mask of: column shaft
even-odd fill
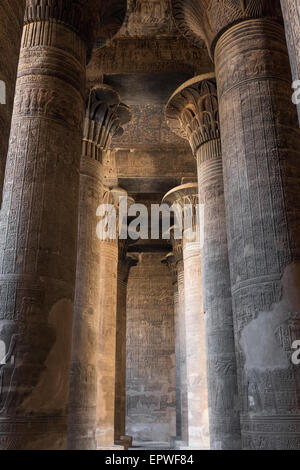
[[[167,265],[172,275],[173,291],[174,319],[175,345],[175,374],[176,396],[176,436],[171,436],[171,447],[176,448],[181,445],[182,435],[182,403],[181,396],[182,398],[181,375],[181,354],[180,331],[180,303],[178,288],[178,278],[176,252],[176,246],[173,242],[174,253],[169,253],[162,261],[163,264]]]
[[[195,77],[185,83],[175,91],[169,101],[166,110],[168,124],[174,132],[189,140],[193,153],[197,159],[199,199],[201,204],[201,251],[203,299],[205,314],[205,328],[207,359],[207,369],[211,449],[237,449],[241,447],[241,440],[238,407],[237,378],[231,292],[231,284],[228,255],[223,176],[217,91],[214,73]]]
[[[17,68],[20,50],[21,37],[22,33],[25,5],[25,0],[2,0],[0,6],[0,133],[1,137],[0,144],[0,205],[2,198],[2,190],[5,170],[5,166],[9,137],[15,89]]]
[[[300,5],[298,1],[292,0],[281,0],[281,5],[285,24],[285,28],[286,36],[289,52],[293,78],[294,81],[300,81]],[[297,106],[298,111],[299,123],[300,121],[300,106],[299,102]],[[300,87],[300,83],[297,87],[299,89]]]
[[[102,346],[106,344],[106,329],[101,330],[106,315],[110,315],[111,309],[115,309],[116,299],[112,303],[110,311],[105,310],[104,299],[109,298],[111,287],[109,283],[110,279],[105,279],[105,265],[107,257],[101,229],[101,220],[97,216],[103,202],[113,203],[113,193],[104,188],[103,182],[105,174],[103,162],[103,153],[109,146],[113,135],[122,131],[121,125],[129,118],[128,109],[121,105],[118,93],[110,87],[102,84],[91,88],[87,98],[82,141],[82,151],[80,185],[79,231],[74,325],[73,330],[73,340],[70,401],[69,412],[69,448],[77,450],[84,449],[88,450],[95,449],[97,445],[95,433],[98,425],[97,416],[98,409],[103,406],[101,412],[105,413],[105,402],[98,404],[99,375],[102,371],[99,367],[99,356]],[[105,258],[100,257],[103,251]]]
[[[181,439],[182,418],[181,405],[181,385],[180,362],[181,353],[180,346],[180,342],[178,341],[179,337],[180,328],[179,319],[179,303],[178,286],[177,282],[173,284],[174,290],[174,318],[175,340],[175,358],[176,366],[175,370],[176,375],[175,379],[176,387],[176,438]]]
[[[70,390],[68,438],[68,448],[74,450],[96,450],[96,440],[95,436],[96,428],[98,364],[99,346],[100,311],[101,299],[100,295],[101,271],[100,241],[96,232],[98,220],[96,216],[97,209],[102,199],[102,165],[96,160],[84,155],[81,160],[81,172],[80,179],[78,253],[77,262],[76,288],[74,314]]]
[[[132,444],[132,439],[130,436],[126,436],[126,342],[127,320],[127,289],[129,273],[132,267],[137,265],[138,260],[135,258],[127,255],[129,240],[123,240],[119,242],[118,280],[117,287],[117,303],[116,336],[116,369],[115,392],[115,441],[121,441],[124,445],[126,447]]]
[[[185,302],[184,270],[184,264],[182,259],[177,262],[178,290],[178,329],[176,329],[176,334],[178,330],[178,337],[175,336],[176,340],[179,344],[179,351],[180,355],[179,359],[180,381],[180,397],[181,405],[180,403],[181,415],[181,431],[180,435],[182,444],[187,444],[188,440],[188,408],[187,385],[187,376],[186,353],[186,333]]]
[[[291,101],[290,91],[289,60],[282,26],[274,21],[266,19],[246,20],[228,29],[217,42],[215,52],[216,73],[218,86],[224,172],[228,236],[236,342],[238,353],[238,375],[242,412],[241,420],[243,444],[244,449],[299,449],[300,437],[299,369],[294,368],[291,362],[292,340],[299,328],[300,297],[299,292],[300,266],[299,262],[300,218],[300,164],[300,136],[295,109]]]
[[[117,300],[117,280],[118,258],[118,242],[111,240],[111,242],[102,241],[100,255],[101,260],[100,279],[100,320],[99,357],[98,368],[99,372],[98,385],[97,437],[98,447],[103,448],[113,447],[114,443],[115,401],[116,359],[116,322]]]
[[[117,301],[117,306],[116,347],[116,372],[115,395],[115,440],[120,440],[121,436],[125,436],[126,432],[126,315],[127,293],[127,282],[124,263],[122,260],[119,260],[118,267]]]
[[[7,162],[0,224],[1,228],[0,245],[0,339],[5,342],[8,353],[6,365],[1,366],[0,409],[0,420],[1,448],[34,449],[61,449],[66,447],[66,414],[68,402],[70,357],[77,246],[79,174],[86,54],[86,46],[77,32],[77,24],[71,23],[75,9],[78,14],[79,24],[83,23],[78,2],[69,2],[70,13],[65,22],[43,21],[28,14],[23,33],[10,141]],[[53,13],[59,15],[59,9]]]
[[[208,410],[207,382],[206,365],[206,354],[203,305],[202,292],[201,260],[200,246],[199,242],[185,242],[183,247],[184,267],[185,299],[185,315],[186,337],[186,360],[188,391],[188,444],[190,448],[194,448],[209,449],[209,433]]]
[[[203,232],[204,236],[202,251],[203,300],[205,313],[205,323],[207,358],[208,395],[210,419],[211,450],[220,450],[241,449],[240,423],[238,406],[237,373],[235,351],[230,277],[227,240],[222,159],[220,138],[204,143],[197,151],[197,157],[199,192],[199,198],[203,208]]]

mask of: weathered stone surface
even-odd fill
[[[96,434],[97,443],[99,448],[112,447],[114,443],[115,397],[116,354],[116,322],[117,300],[117,280],[118,258],[118,240],[110,242],[101,242],[100,257],[101,261],[100,270],[100,319],[99,340],[98,381],[97,429]]]
[[[201,211],[203,216],[201,220],[203,236],[201,248],[203,301],[205,314],[205,326],[207,361],[208,392],[210,417],[210,436],[211,448],[217,450],[239,449],[241,445],[240,423],[239,419],[237,381],[231,293],[231,287],[228,254],[221,147],[216,83],[214,74],[196,77],[182,85],[171,97],[167,106],[166,113],[168,123],[174,132],[188,139],[194,154],[197,158],[199,191],[199,201],[202,206]]]
[[[300,440],[300,368],[291,357],[300,335],[299,264],[300,219],[299,182],[299,128],[290,84],[299,78],[299,1],[281,0],[44,0],[0,0],[0,99],[6,91],[6,105],[0,104],[0,189],[1,193],[14,96],[16,90],[0,222],[0,449],[65,449],[66,443],[67,413],[69,409],[68,448],[124,450],[132,445],[130,434],[147,449],[170,447],[179,448],[209,448],[207,412],[209,407],[211,448],[239,448],[230,293],[231,286],[243,449],[298,449]],[[125,194],[150,208],[151,203],[159,204],[166,193],[181,184],[181,201],[196,203],[198,196],[193,185],[197,167],[193,154],[197,157],[200,199],[205,223],[191,241],[185,231],[184,247],[173,238],[140,240],[127,251],[139,253],[140,265],[132,268],[127,296],[129,317],[126,323],[126,284],[128,269],[125,247],[116,240],[97,240],[97,208],[100,202],[117,204],[117,195]],[[165,107],[170,95],[182,84],[170,101],[177,104],[169,118],[173,133],[165,120]],[[82,140],[83,105],[87,98],[96,105],[86,118]],[[211,76],[196,78],[216,69],[220,119],[217,110],[216,88]],[[166,262],[172,261],[173,285],[168,271],[159,261],[173,249]],[[23,19],[24,26],[17,85],[15,81]],[[131,122],[123,134],[118,132],[131,113],[123,102],[132,108]],[[293,74],[291,78],[283,25],[283,18]],[[225,225],[227,229],[231,284],[229,280]],[[75,323],[71,327],[76,278]],[[105,105],[101,94],[110,95],[110,106]],[[222,157],[225,185],[222,189]],[[208,363],[206,383],[205,345]],[[128,413],[125,421],[125,392]],[[126,368],[126,336],[128,344]],[[128,379],[125,391],[125,371]]]
[[[279,2],[260,1],[251,19],[240,16],[234,26],[230,16],[212,36],[207,35],[207,42],[214,47],[214,53],[218,90],[222,141],[229,250],[238,368],[239,391],[242,411],[241,418],[243,449],[270,449],[299,448],[299,371],[291,362],[292,341],[299,322],[299,300],[297,295],[299,280],[299,193],[297,189],[299,177],[299,133],[295,111],[291,102],[289,64],[283,29],[276,18],[280,20]],[[230,2],[225,1],[218,5],[227,8]],[[244,2],[246,8],[255,2]],[[285,434],[288,427],[291,431],[289,435]],[[198,24],[203,24],[203,17]]]
[[[205,40],[209,50],[212,54],[217,40],[228,27],[248,19],[254,19],[263,17],[275,19],[281,21],[280,0],[177,0],[171,0],[174,18],[178,27],[182,32],[191,42],[201,46],[203,40]]]
[[[293,325],[299,322],[298,314],[300,305],[298,296],[299,274],[299,214],[300,206],[298,186],[300,177],[299,158],[299,132],[295,109],[291,103],[290,90],[289,62],[282,27],[271,21],[259,19],[242,23],[232,28],[221,37],[216,47],[216,73],[218,81],[220,116],[222,139],[229,248],[239,374],[239,387],[242,411],[241,419],[243,447],[247,449],[276,449],[299,448],[299,383],[296,370],[290,361]],[[287,426],[292,431],[286,435]]]
[[[20,47],[23,24],[25,5],[25,0],[2,0],[0,7],[0,133],[1,137],[0,144],[0,205],[2,200],[2,191],[7,153],[14,96],[17,69]]]
[[[121,104],[117,93],[109,87],[102,85],[89,91],[87,100],[83,134],[80,179],[78,252],[76,290],[74,314],[69,413],[68,448],[76,450],[91,450],[97,447],[95,434],[96,428],[97,395],[98,391],[97,381],[99,376],[98,363],[98,357],[102,339],[100,335],[100,315],[106,315],[105,311],[101,311],[101,265],[103,261],[100,255],[102,242],[97,231],[97,225],[99,220],[96,216],[98,207],[103,201],[105,193],[105,185],[106,167],[103,161],[103,156],[115,134],[123,132],[121,125],[125,123],[129,116],[128,110]],[[107,296],[106,292],[102,290],[102,295]]]
[[[72,23],[37,21],[29,18],[24,28],[18,74],[1,214],[0,261],[1,320],[0,335],[11,355],[9,362],[2,367],[0,431],[1,435],[1,448],[34,449],[60,449],[66,446],[66,414],[68,402],[70,353],[76,264],[79,173],[86,53],[85,42],[71,29]]]
[[[127,327],[127,434],[134,436],[134,443],[141,443],[151,441],[169,444],[171,436],[175,436],[175,364],[173,290],[171,276],[161,264],[162,253],[144,253],[139,255],[140,259],[138,266],[131,269],[128,282]]]
[[[188,402],[187,395],[188,391],[187,380],[186,352],[185,299],[184,276],[183,249],[183,243],[182,239],[177,240],[174,236],[174,227],[172,227],[170,232],[172,244],[173,252],[168,255],[163,262],[169,266],[172,274],[174,290],[174,316],[175,338],[175,352],[176,374],[176,434],[171,441],[171,446],[178,448],[183,445],[187,445],[188,439]]]
[[[116,368],[115,391],[115,441],[129,441],[127,445],[132,446],[132,437],[130,441],[129,436],[126,436],[126,344],[127,322],[127,287],[129,274],[131,268],[137,265],[138,261],[137,257],[127,255],[127,251],[129,240],[119,240],[119,247],[118,273],[117,296],[117,320],[116,330],[117,334],[116,341]]]
[[[180,364],[180,353],[179,330],[179,305],[178,284],[177,263],[175,257],[173,253],[168,253],[162,260],[162,264],[168,267],[172,276],[172,280],[174,292],[174,322],[175,344],[175,354],[176,376],[176,435],[173,439],[177,440],[176,441],[181,439],[181,418],[182,414],[181,407],[181,387]]]
[[[296,86],[299,90],[300,84],[300,6],[299,2],[291,0],[281,0],[281,4],[285,25],[285,29],[287,42],[292,70],[293,80],[295,81],[299,81],[299,85]],[[300,104],[297,105],[298,111],[299,123],[300,121]]]

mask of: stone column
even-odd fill
[[[176,374],[177,394],[177,403],[176,426],[177,432],[171,444],[173,448],[179,448],[187,446],[188,440],[188,411],[187,388],[187,376],[186,353],[185,299],[184,282],[183,244],[183,240],[174,238],[174,227],[171,227],[170,235],[173,251],[165,260],[170,267],[172,273],[176,274],[176,281],[174,278],[174,283],[175,337]]]
[[[117,287],[118,265],[118,238],[110,238],[103,236],[100,245],[100,257],[101,261],[100,272],[100,324],[99,337],[98,384],[97,429],[96,436],[98,447],[101,450],[114,448],[115,426],[115,393],[116,371],[117,306]],[[107,204],[113,204],[118,210],[118,204],[121,197],[127,197],[127,192],[117,187],[111,190],[107,189],[104,195],[103,202]]]
[[[80,174],[79,223],[77,270],[73,331],[69,412],[68,447],[75,450],[87,450],[96,449],[95,432],[96,428],[97,391],[99,347],[99,340],[101,293],[101,241],[98,237],[96,231],[99,220],[96,215],[98,207],[103,200],[104,195],[102,153],[109,147],[112,137],[122,132],[122,126],[125,122],[125,106],[121,104],[118,94],[111,88],[104,85],[99,85],[91,90],[87,98],[82,145],[82,152]],[[127,116],[129,120],[129,113],[127,109]]]
[[[222,159],[219,123],[217,93],[215,79],[213,73],[208,75],[195,77],[184,84],[173,94],[167,106],[166,112],[168,124],[175,133],[189,140],[193,152],[197,159],[199,190],[199,195],[203,217],[202,278],[207,354],[208,389],[210,420],[210,427],[211,449],[218,450],[241,449],[240,421],[238,407],[237,373],[235,351],[230,277],[227,240]]]
[[[127,317],[127,286],[130,269],[138,264],[138,259],[127,254],[129,240],[119,240],[119,247],[118,273],[117,284],[117,314],[116,337],[116,369],[115,392],[115,443],[127,447],[132,447],[132,437],[126,435],[126,339]]]
[[[66,415],[68,402],[70,357],[77,246],[78,199],[80,154],[84,99],[87,44],[90,40],[86,35],[91,19],[86,4],[79,1],[69,1],[67,10],[61,3],[41,9],[38,1],[32,1],[26,9],[8,155],[0,220],[0,340],[5,342],[7,352],[6,365],[1,365],[0,398],[0,449],[61,449],[66,447]]]
[[[188,391],[188,444],[189,448],[209,449],[208,399],[207,394],[206,363],[206,354],[204,324],[204,317],[202,297],[201,258],[199,230],[199,217],[197,217],[198,205],[198,184],[190,183],[178,187],[169,192],[164,198],[164,202],[168,203],[171,206],[176,203],[180,211],[184,212],[185,205],[188,205],[192,210],[193,214],[192,226],[184,228],[183,248],[184,270],[185,302],[186,355]]]
[[[208,9],[210,3],[188,1],[183,2],[174,1],[175,15],[179,24],[195,38],[202,33],[214,58],[218,90],[224,174],[228,240],[238,367],[238,382],[241,401],[241,421],[243,449],[300,449],[300,435],[299,369],[291,363],[292,339],[299,328],[300,316],[300,266],[299,262],[300,246],[300,191],[300,138],[296,110],[291,101],[290,90],[289,60],[281,18],[280,2],[262,0],[253,8],[254,1],[239,2],[233,10],[232,3],[226,0]]]
[[[181,439],[182,419],[181,386],[180,359],[181,358],[180,335],[180,329],[179,308],[180,310],[179,301],[178,282],[177,267],[177,263],[174,254],[171,252],[164,257],[161,262],[168,267],[171,273],[174,291],[174,318],[175,340],[175,359],[176,381],[175,379],[176,387],[176,436],[171,438],[171,447],[177,447],[177,442],[182,440]]]
[[[180,354],[180,378],[181,410],[181,429],[180,440],[174,444],[179,447],[183,447],[187,445],[188,441],[188,395],[187,372],[186,343],[186,327],[185,304],[185,292],[184,273],[183,250],[183,239],[176,240],[171,231],[171,237],[173,252],[177,262],[178,292],[178,327]]]
[[[292,70],[293,81],[298,81],[297,88],[299,91],[300,87],[300,5],[298,1],[292,0],[281,0],[281,5],[284,19],[286,36]],[[297,104],[299,121],[300,123],[300,103]],[[298,99],[300,99],[300,92],[298,92]]]
[[[0,6],[0,137],[0,206],[2,199],[2,191],[4,176],[6,159],[12,114],[17,70],[23,24],[25,5],[25,0],[2,0]]]

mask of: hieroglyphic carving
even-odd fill
[[[138,264],[139,260],[136,256],[127,254],[127,250],[131,240],[119,240],[118,278],[117,293],[117,309],[116,342],[116,369],[115,392],[115,441],[121,441],[126,435],[126,344],[127,322],[127,287],[130,270]]]
[[[139,39],[126,37],[124,38],[116,38],[108,45],[101,48],[94,52],[92,59],[88,66],[88,80],[92,85],[102,74],[127,73],[143,73],[166,72],[173,72],[197,74],[206,72],[212,69],[212,64],[209,58],[204,41],[200,47],[189,46],[188,41],[181,37],[172,39],[164,38],[159,39],[155,38],[145,38]]]
[[[165,267],[161,265],[161,253],[142,253],[139,264],[131,270],[128,285],[128,297],[127,314],[128,318],[127,335],[127,433],[133,436],[136,442],[149,441],[157,441],[169,443],[170,437],[175,435],[175,394],[174,329],[173,290],[171,277]]]
[[[185,303],[185,342],[188,397],[188,444],[191,448],[195,448],[209,449],[209,441],[208,404],[206,370],[206,355],[203,306],[202,295],[202,282],[199,221],[198,210],[199,196],[197,183],[188,183],[175,188],[169,192],[164,196],[163,201],[171,206],[176,203],[178,215],[186,210],[185,205],[191,206],[192,223],[190,227],[185,227],[183,243],[184,273]]]
[[[300,81],[300,3],[292,0],[281,0],[281,4],[285,25],[285,29],[288,47],[290,56],[290,60],[292,69],[293,81]],[[300,121],[300,104],[298,104],[298,111],[299,123]],[[297,89],[300,88],[298,84]]]
[[[0,7],[0,75],[1,91],[2,91],[0,103],[0,132],[1,136],[0,149],[0,205],[2,200],[2,190],[4,175],[9,136],[14,95],[17,69],[22,31],[25,4],[25,0],[2,0]]]
[[[4,425],[11,426],[5,445],[13,441],[17,449],[65,448],[66,430],[66,412],[68,396],[72,314],[75,280],[78,191],[79,183],[78,176],[80,153],[80,136],[82,121],[86,52],[86,45],[75,32],[71,24],[36,20],[32,15],[24,26],[16,89],[16,94],[7,164],[1,220],[0,260],[1,310],[0,336],[9,348],[13,337],[17,337],[13,355],[15,360],[11,374],[6,370],[4,374],[5,381],[10,377],[10,385],[6,382],[7,397],[1,410],[0,435]],[[15,422],[18,414],[22,421]],[[43,31],[48,34],[37,34]],[[37,2],[27,2],[33,5]]]
[[[298,392],[297,377],[285,351],[290,341],[283,325],[300,310],[299,300],[293,297],[298,290],[299,268],[299,224],[293,215],[300,207],[299,195],[296,189],[300,176],[298,159],[299,151],[299,141],[297,116],[291,100],[289,66],[283,28],[279,23],[267,18],[248,20],[234,25],[219,38],[215,50],[215,60],[219,99],[229,250],[238,368],[238,378],[240,397],[243,448],[264,448],[282,449],[286,442],[284,431],[286,423],[299,421],[300,417],[296,396]],[[299,439],[299,430],[290,436],[289,447]]]
[[[127,17],[118,35],[119,36],[139,36],[146,37],[160,35],[168,35],[177,31],[176,30],[171,13],[170,0],[129,0],[128,3]]]
[[[107,311],[103,307],[104,297],[108,295],[105,289],[110,281],[109,276],[104,283],[105,272],[101,270],[102,263],[105,264],[106,248],[110,252],[110,244],[117,249],[117,240],[103,242],[98,237],[97,227],[98,221],[96,215],[98,207],[101,203],[115,203],[118,195],[123,194],[115,190],[116,195],[106,187],[104,163],[101,155],[110,145],[112,137],[123,132],[122,126],[130,119],[130,113],[128,108],[120,103],[120,99],[117,93],[111,88],[104,85],[99,85],[89,91],[87,98],[82,141],[82,150],[80,184],[79,213],[79,228],[75,307],[75,315],[73,329],[73,343],[70,392],[68,443],[69,449],[97,449],[96,435],[98,402],[99,358],[99,352],[105,340],[101,335],[100,324],[106,320],[101,319],[101,315],[106,315]],[[112,299],[111,309],[114,309],[116,300]],[[116,273],[112,271],[112,277],[116,277]]]

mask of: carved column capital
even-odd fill
[[[90,49],[95,41],[98,46],[103,44],[107,39],[111,39],[118,31],[122,25],[126,14],[127,4],[127,0],[112,0],[108,2],[103,0],[27,0],[25,15],[25,24],[36,22],[55,22],[61,24],[75,32],[85,41]]]
[[[209,50],[212,54],[217,39],[228,29],[235,24],[249,19],[270,18],[281,21],[281,17],[280,0],[172,0],[172,8],[175,21],[178,27],[187,38],[197,45],[201,44],[203,39],[205,40]]]
[[[174,92],[166,107],[166,113],[167,123],[174,133],[188,140],[195,156],[200,147],[207,142],[221,138],[220,137],[218,105],[217,90],[215,76],[213,73],[195,77],[186,82]]]
[[[171,206],[176,204],[179,212],[181,210],[181,214],[177,213],[180,215],[184,212],[185,206],[189,205],[195,207],[199,204],[198,185],[197,183],[189,183],[178,186],[174,188],[165,195],[163,199],[163,202]]]
[[[181,239],[177,239],[175,236],[175,226],[172,226],[170,230],[171,241],[173,250],[173,254],[175,258],[177,264],[181,261],[183,261],[183,241],[181,237]]]
[[[91,22],[93,22],[93,16],[91,12],[89,3],[84,0],[66,0],[62,1],[54,0],[27,0],[26,4],[24,22],[25,26],[27,24],[39,22],[53,22],[58,23],[70,29],[80,36],[87,44],[90,44],[92,40],[92,32],[95,26],[94,24],[91,28]]]
[[[163,202],[173,207],[177,219],[177,223],[182,222],[183,236],[192,241],[191,236],[187,234],[192,232],[196,233],[196,239],[199,239],[200,224],[199,211],[199,198],[198,183],[189,183],[174,188],[165,195],[163,199]],[[174,236],[178,238],[179,234]]]
[[[110,188],[104,185],[103,186],[103,192],[101,200],[102,204],[107,206],[107,210],[106,214],[108,226],[99,226],[98,230],[98,236],[101,242],[110,245],[119,246],[118,241],[119,230],[120,224],[124,224],[124,220],[120,220],[120,202],[122,198],[126,198],[131,201],[133,199],[128,197],[127,191],[119,187],[114,188]],[[126,239],[125,241],[128,243],[131,241]],[[111,206],[112,211],[108,210]]]
[[[128,107],[124,104],[120,102],[120,98],[117,92],[112,88],[106,85],[102,84],[91,89],[86,102],[86,110],[84,122],[82,155],[90,157],[101,162],[102,158],[102,151],[109,149],[112,138],[123,134],[123,126],[131,120],[131,113]]]

